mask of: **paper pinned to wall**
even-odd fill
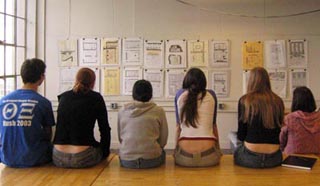
[[[229,96],[230,88],[230,71],[228,70],[224,70],[226,71],[210,71],[209,74],[210,79],[209,80],[210,86],[208,87],[216,92],[217,97],[227,97]]]
[[[210,42],[209,48],[210,62],[210,66],[215,67],[228,67],[230,64],[230,42],[227,40],[223,40],[219,41],[217,40],[213,40],[211,41]]]
[[[190,40],[187,42],[188,46],[188,65],[191,67],[207,67],[208,65],[208,41],[202,40]]]
[[[250,75],[250,70],[246,70],[244,71],[243,72],[243,82],[242,80],[243,86],[243,94],[246,94],[247,92],[247,88]]]
[[[286,55],[285,40],[270,40],[264,42],[265,46],[265,62],[266,68],[272,69],[277,68],[282,68],[286,67]]]
[[[250,70],[254,68],[255,67],[263,67],[263,42],[259,41],[255,42],[247,42],[247,41],[243,43],[242,48],[242,66],[243,70]]]
[[[103,38],[101,41],[101,65],[120,65],[121,49],[121,39],[119,38]]]
[[[269,69],[268,72],[270,80],[271,86],[272,91],[282,98],[286,98],[287,88],[287,71],[285,70],[273,70]]]
[[[100,39],[96,38],[81,38],[79,41],[79,47],[80,59],[79,66],[99,66],[100,64]]]
[[[132,91],[134,83],[138,80],[142,79],[142,69],[139,67],[125,67],[123,70],[123,79],[122,77],[123,82],[123,86],[122,91],[123,91],[123,95],[132,95]]]
[[[124,38],[122,41],[122,64],[126,66],[138,66],[142,65],[143,59],[143,40],[140,38]]]
[[[59,53],[59,65],[62,67],[68,67],[77,66],[78,64],[78,51],[77,40],[75,39],[72,39],[68,40],[62,40],[58,41]]]
[[[288,43],[288,67],[291,68],[305,68],[307,67],[308,57],[307,53],[308,53],[307,41],[305,40],[289,40]]]
[[[308,86],[308,74],[306,69],[291,69],[290,74],[290,94],[291,96],[294,90],[294,89],[300,86]]]
[[[102,68],[101,75],[101,88],[102,94],[107,96],[112,95],[120,95],[120,68],[118,67],[110,67],[106,68]]]
[[[144,74],[144,79],[149,80],[151,84],[153,89],[153,97],[156,98],[163,97],[164,87],[164,71],[161,69],[145,69]]]
[[[165,57],[166,68],[185,68],[187,67],[186,58],[186,40],[167,40],[166,43],[166,55],[165,53],[166,59]]]
[[[156,69],[163,68],[164,66],[164,41],[162,40],[154,41],[156,40],[151,41],[147,40],[145,40],[144,45],[144,68],[148,69],[153,68],[158,68]]]
[[[167,70],[166,75],[166,94],[166,98],[174,98],[176,94],[177,91],[182,88],[182,85],[185,73],[185,70],[181,69],[175,69],[173,70]]]

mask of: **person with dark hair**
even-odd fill
[[[238,108],[238,127],[237,136],[239,140],[243,142],[236,149],[234,153],[234,160],[235,164],[246,167],[255,168],[267,168],[281,165],[282,159],[282,154],[279,148],[279,136],[281,127],[283,123],[284,113],[284,104],[281,98],[274,93],[271,89],[271,85],[268,73],[263,67],[256,67],[251,70],[248,82],[247,93],[239,99]]]
[[[320,112],[316,108],[316,103],[313,95],[310,89],[304,86],[302,87],[298,87],[294,90],[292,104],[291,109],[291,113],[286,115],[284,121],[284,125],[281,129],[280,138],[280,147],[282,151],[286,154],[320,154]]]
[[[164,148],[167,142],[168,134],[168,129],[166,116],[164,110],[152,101],[151,102],[153,89],[151,83],[146,80],[139,80],[134,83],[132,94],[133,101],[124,105],[118,114],[118,136],[120,144],[119,155],[120,163],[122,167],[139,169],[157,167],[165,163],[165,158],[166,154]]]
[[[23,82],[23,87],[1,98],[0,103],[0,159],[3,164],[12,167],[29,167],[41,165],[51,161],[52,153],[52,145],[51,141],[52,131],[52,127],[55,123],[53,113],[51,102],[37,92],[39,87],[45,79],[45,73],[46,65],[42,60],[34,58],[25,60],[22,65],[20,74]]]
[[[219,164],[221,155],[216,119],[217,115],[217,99],[213,90],[206,90],[206,78],[203,72],[197,68],[191,68],[184,77],[182,88],[177,93],[175,99],[175,109],[177,126],[176,135],[176,147],[174,155],[176,165],[191,167],[198,167],[213,166]]]
[[[108,116],[106,106],[103,97],[97,92],[93,91],[95,83],[95,72],[89,68],[82,68],[77,72],[75,84],[72,90],[67,91],[58,96],[59,103],[57,113],[57,125],[54,139],[53,162],[57,167],[72,168],[84,168],[93,166],[99,163],[107,157],[108,157],[110,150],[110,128],[108,120]],[[96,141],[94,137],[94,129],[96,121],[97,121],[100,133],[100,142]]]

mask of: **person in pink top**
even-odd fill
[[[286,154],[320,154],[320,112],[316,110],[316,105],[314,97],[310,89],[306,87],[299,87],[294,90],[291,111],[285,118],[284,125],[281,130],[280,137],[280,147],[282,151]]]

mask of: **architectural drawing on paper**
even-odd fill
[[[106,68],[103,68],[101,74],[102,72],[101,81],[101,86],[102,94],[107,96],[110,95],[120,95],[120,71],[119,67],[110,67]]]
[[[167,70],[166,73],[166,93],[166,98],[174,98],[177,91],[182,88],[182,85],[185,73],[185,70],[176,69],[174,70]]]
[[[293,68],[305,68],[307,67],[308,57],[307,53],[308,53],[307,41],[305,40],[289,40],[288,43],[288,67]]]
[[[214,90],[218,98],[219,97],[227,97],[229,96],[230,84],[229,85],[230,79],[230,72],[228,71],[211,71],[210,74],[210,82],[209,80],[210,85],[209,87],[213,90]]]
[[[100,58],[100,40],[97,38],[83,38],[79,40],[80,61],[79,65],[82,66],[99,66]]]
[[[264,53],[265,59],[266,68],[273,69],[277,68],[281,68],[286,67],[286,55],[285,40],[270,40],[264,42],[265,54]]]
[[[164,40],[154,41],[145,40],[144,47],[144,68],[150,69],[151,68],[163,68],[164,66]]]
[[[185,68],[187,67],[186,62],[186,41],[184,40],[167,40],[166,43],[166,58],[165,60],[166,64],[166,68]]]
[[[138,66],[142,65],[143,59],[143,40],[140,38],[124,38],[122,41],[122,64],[127,66],[130,65],[134,66],[132,65]]]
[[[300,86],[308,86],[308,74],[306,69],[291,69],[290,74],[290,92],[291,96],[294,90],[294,89]]]
[[[286,98],[287,88],[287,71],[285,70],[270,70],[269,68],[268,72],[270,80],[271,86],[272,91],[282,98]]]
[[[230,45],[228,40],[218,41],[213,40],[211,41],[210,42],[210,48],[209,46],[210,54],[210,66],[215,67],[225,67],[229,66],[230,57]]]
[[[102,50],[101,59],[101,64],[104,65],[118,65],[120,64],[121,48],[121,39],[117,38],[103,38],[101,41],[101,52]]]
[[[59,65],[62,67],[68,67],[77,66],[78,64],[78,51],[77,40],[73,39],[74,40],[61,40],[58,42],[59,50]]]
[[[261,41],[253,42],[247,42],[247,41],[243,43],[242,48],[242,66],[243,70],[250,70],[254,68],[255,67],[263,67],[263,44]]]
[[[139,67],[128,67],[123,69],[123,77],[122,79],[123,81],[122,86],[123,84],[122,92],[123,90],[123,95],[132,95],[132,90],[134,83],[138,80],[142,79],[142,69]]]
[[[61,66],[60,71],[59,93],[66,92],[64,91],[71,90],[73,88],[75,81],[76,74],[79,69],[79,67],[62,67]]]
[[[153,97],[156,98],[163,97],[164,87],[164,71],[161,69],[145,69],[144,74],[144,79],[149,80],[151,84],[153,89]]]
[[[208,41],[200,40],[190,40],[186,43],[188,43],[188,62],[189,66],[204,67],[208,66]]]

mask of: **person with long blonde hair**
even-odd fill
[[[67,91],[58,96],[59,104],[57,114],[57,125],[54,139],[53,162],[57,167],[74,168],[83,168],[93,166],[105,159],[109,155],[110,141],[110,130],[106,106],[103,97],[97,92],[93,91],[95,80],[95,72],[89,68],[82,68],[77,72],[75,85],[72,90]],[[96,141],[94,137],[94,127],[97,120],[100,133],[100,142]]]
[[[268,73],[263,67],[257,67],[251,70],[248,82],[247,93],[240,98],[238,104],[238,127],[237,136],[239,140],[243,142],[235,151],[234,156],[234,160],[235,164],[242,166],[254,168],[266,168],[281,165],[282,159],[282,154],[279,145],[279,136],[284,117],[284,104],[281,98],[274,93],[271,89],[271,85]]]

